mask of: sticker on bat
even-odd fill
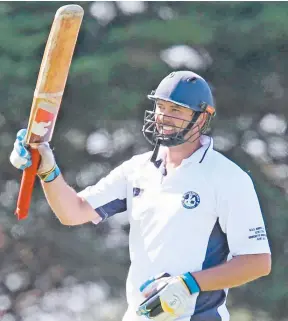
[[[47,122],[41,122],[37,123],[35,120],[32,124],[31,131],[34,134],[40,136],[45,136],[49,130],[49,126],[51,125],[51,121]]]
[[[39,108],[37,111],[37,113],[31,127],[31,133],[42,137],[46,135],[51,127],[52,122],[53,123],[55,116],[55,114],[43,109]]]

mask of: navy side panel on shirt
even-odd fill
[[[126,198],[124,199],[116,199],[102,206],[95,209],[95,210],[100,215],[103,220],[103,221],[112,216],[118,213],[119,213],[123,212],[127,210],[127,205]]]
[[[200,293],[197,299],[196,304],[194,315],[189,319],[192,321],[221,321],[221,317],[217,311],[218,307],[222,305],[226,298],[226,294],[224,290],[219,290],[215,291],[207,291]],[[220,226],[219,221],[217,220],[211,233],[209,240],[205,258],[202,266],[202,270],[210,268],[225,262],[227,261],[227,257],[229,253],[229,248],[226,235],[222,230]]]

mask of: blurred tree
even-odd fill
[[[173,69],[194,69],[209,80],[216,96],[218,115],[214,127],[214,133],[225,130],[235,138],[234,147],[226,150],[226,154],[251,172],[261,199],[261,205],[266,216],[273,254],[273,274],[246,287],[231,291],[233,306],[247,305],[252,309],[265,309],[275,321],[286,318],[287,284],[285,273],[288,264],[286,235],[288,231],[286,214],[287,202],[284,189],[287,179],[278,184],[266,175],[267,166],[247,155],[242,148],[247,132],[266,141],[270,136],[259,129],[259,122],[264,115],[272,112],[287,118],[287,72],[287,47],[288,22],[286,15],[288,4],[284,2],[162,2],[146,2],[132,13],[119,2],[78,2],[86,11],[74,57],[53,141],[58,161],[69,183],[77,189],[82,188],[86,182],[93,183],[115,166],[135,153],[149,148],[141,136],[141,121],[144,109],[152,107],[146,96],[158,83],[161,78]],[[49,269],[48,265],[61,264],[66,275],[72,274],[83,280],[106,277],[108,283],[116,283],[122,289],[128,263],[127,248],[126,244],[121,250],[107,247],[103,241],[111,232],[110,222],[96,227],[88,225],[69,229],[60,225],[45,204],[39,185],[35,193],[31,214],[28,220],[17,224],[12,214],[18,189],[19,175],[8,162],[16,131],[27,124],[34,89],[44,48],[55,12],[64,2],[0,2],[0,106],[1,182],[0,196],[2,213],[0,220],[6,242],[0,255],[4,273],[20,267],[28,270],[34,280]],[[106,129],[111,154],[87,153],[87,142],[91,134]],[[183,51],[174,57],[174,65],[163,57],[166,50],[180,45],[190,47],[207,62],[200,64],[190,58],[185,63]],[[133,137],[133,142],[122,146],[116,138],[119,128],[125,128]],[[252,119],[251,126],[239,128],[236,123],[241,115]],[[49,252],[49,262],[43,260],[42,249]],[[21,253],[34,260],[26,261]],[[280,160],[287,163],[287,156]],[[127,226],[118,229],[127,231]]]

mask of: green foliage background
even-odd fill
[[[112,168],[136,153],[150,148],[141,136],[141,125],[144,109],[152,107],[145,97],[172,68],[160,58],[160,53],[171,46],[186,45],[196,49],[199,53],[208,52],[213,62],[201,70],[195,70],[210,82],[216,98],[218,116],[214,123],[212,134],[223,132],[234,138],[234,145],[223,152],[250,172],[254,180],[266,221],[273,254],[273,271],[270,276],[230,292],[229,304],[237,320],[237,311],[242,311],[241,320],[271,319],[275,320],[287,320],[288,280],[287,236],[288,230],[287,201],[288,175],[279,181],[266,174],[274,165],[287,163],[287,156],[264,163],[248,155],[243,148],[243,140],[248,131],[266,143],[271,137],[259,129],[259,122],[263,116],[272,113],[287,119],[287,72],[288,2],[146,2],[144,12],[127,15],[116,2],[110,2],[115,11],[115,16],[108,24],[101,24],[91,13],[92,2],[78,2],[86,11],[52,143],[60,166],[69,183],[78,190],[84,187],[78,182],[84,169],[91,169],[90,183],[94,183]],[[70,228],[62,226],[52,214],[45,202],[39,184],[35,192],[30,217],[24,222],[17,222],[13,215],[19,184],[20,174],[10,165],[8,160],[17,131],[27,125],[32,97],[43,52],[54,14],[59,7],[67,2],[5,2],[0,2],[0,123],[1,164],[0,209],[1,244],[0,253],[0,292],[10,297],[13,302],[8,309],[1,311],[3,316],[8,314],[18,320],[25,319],[18,303],[36,290],[38,299],[52,289],[64,287],[63,280],[68,276],[74,276],[76,284],[91,281],[104,282],[109,285],[109,300],[123,301],[124,282],[128,265],[127,243],[112,247],[107,246],[107,238],[118,230],[123,231],[124,241],[129,228],[124,224],[115,226],[109,222],[96,227],[88,225]],[[122,127],[132,131],[134,140],[122,148],[115,143],[113,156],[88,154],[85,143],[92,132],[103,130],[110,136]],[[5,281],[8,274],[21,271],[29,274],[29,283],[18,291],[8,291]],[[240,116],[251,119],[250,128],[242,129],[235,125]],[[174,14],[168,19],[159,18],[160,10]],[[104,169],[98,176],[91,173],[101,165]],[[46,276],[46,281],[40,287],[36,281]],[[112,320],[113,316],[105,314],[101,320]],[[280,138],[287,142],[286,130]],[[57,269],[59,277],[54,277],[52,271]]]

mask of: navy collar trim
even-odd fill
[[[202,157],[200,161],[198,162],[201,163],[202,163],[207,153],[210,148],[212,141],[211,137],[210,140],[209,144],[204,152]]]

